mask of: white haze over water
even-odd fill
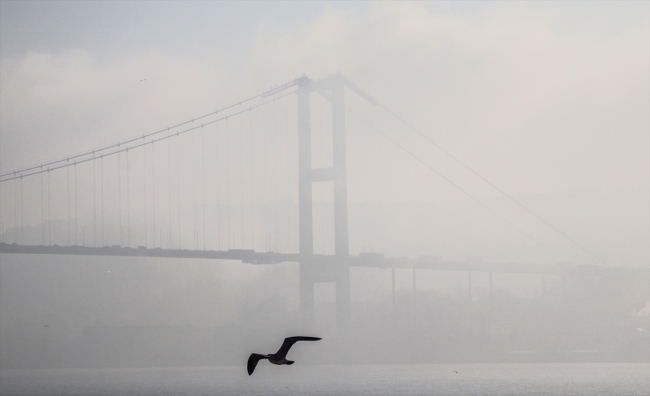
[[[360,395],[373,395],[498,396],[514,395],[577,396],[615,395],[622,396],[646,396],[650,390],[649,364],[538,364],[510,365],[496,364],[488,365],[470,364],[448,365],[373,365],[357,366],[337,365],[333,366],[313,365],[300,366],[297,362],[292,368],[260,365],[250,378],[242,367],[166,368],[162,369],[64,370],[17,370],[3,373],[1,391],[4,396],[46,395],[50,396],[69,395],[99,396],[120,395],[236,395]]]

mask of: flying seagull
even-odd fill
[[[286,338],[278,351],[274,354],[263,355],[263,354],[252,353],[248,360],[247,367],[248,375],[252,374],[259,360],[267,359],[272,363],[278,365],[290,365],[294,363],[294,361],[287,360],[286,356],[293,344],[299,341],[317,341],[322,339],[317,337],[298,336]]]

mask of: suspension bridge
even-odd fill
[[[233,260],[255,264],[300,263],[300,307],[306,316],[314,309],[314,283],[334,282],[336,286],[337,318],[346,321],[350,314],[350,266],[393,268],[393,296],[395,292],[395,268],[412,268],[414,290],[416,286],[416,270],[467,271],[471,296],[471,272],[482,272],[491,273],[567,274],[573,272],[602,275],[630,269],[604,267],[483,262],[479,260],[446,261],[436,257],[390,258],[378,253],[350,254],[348,231],[347,157],[346,148],[346,92],[356,95],[372,106],[379,105],[374,99],[338,72],[319,81],[302,77],[252,97],[185,122],[121,142],[1,174],[0,179],[2,234],[0,253],[21,254],[157,257]],[[314,207],[320,216],[332,216],[333,229],[329,252],[325,247],[326,233],[314,226]],[[331,208],[314,200],[314,185],[330,182],[332,190]],[[314,101],[326,103],[329,113],[315,110]],[[315,167],[313,159],[315,153],[326,166]],[[320,251],[315,251],[315,232],[322,243]],[[314,131],[328,130],[328,141]],[[524,231],[508,223],[526,236]]]

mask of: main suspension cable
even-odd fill
[[[209,125],[222,121],[239,114],[242,112],[252,110],[270,103],[276,100],[292,94],[296,92],[295,89],[275,98],[269,100],[250,107],[246,109],[227,115],[209,122],[161,137],[152,140],[153,143],[164,140],[190,132],[203,127]],[[5,182],[24,177],[35,175],[47,170],[41,170],[27,173],[22,173],[18,171],[14,171],[6,174],[5,176],[12,176],[1,180],[0,183]],[[149,143],[145,142],[141,142],[141,143],[123,148],[119,148],[113,151],[102,155],[106,157],[113,155],[132,149],[142,147]],[[82,160],[76,161],[75,163],[79,164],[100,159],[99,155]],[[47,168],[48,172],[64,168],[73,164],[65,164],[54,167]],[[134,140],[144,139],[141,136],[140,138]]]
[[[19,173],[23,173],[40,168],[49,166],[68,161],[73,160],[90,155],[94,156],[101,152],[132,143],[139,140],[165,132],[169,132],[170,129],[174,129],[214,115],[221,113],[234,107],[261,97],[266,97],[268,93],[264,92],[220,109],[200,116],[164,129],[159,130],[134,138],[107,146],[87,151],[82,153],[51,161],[34,166],[27,167],[2,174],[0,174],[0,178]],[[288,82],[283,85],[287,85],[292,82]]]
[[[561,260],[565,260],[564,259],[539,241],[491,208],[447,177],[425,162],[410,151],[376,127],[352,111],[346,106],[346,111],[367,125],[372,129],[391,142],[410,156],[419,162],[467,196],[489,211],[528,238],[546,250],[552,255]]]
[[[448,151],[400,117],[382,104],[378,103],[380,107],[390,114],[409,128],[458,163],[496,190],[537,219],[561,235],[583,251],[585,252],[605,265],[610,265],[605,261],[596,255],[558,228],[543,218],[521,203],[512,196],[497,186],[486,178],[470,167]]]

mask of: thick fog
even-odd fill
[[[298,100],[293,88],[249,102],[241,102],[305,75],[316,81],[339,72],[376,101],[375,106],[350,88],[345,91],[347,182],[350,255],[370,254],[432,262],[501,263],[559,269],[548,274],[376,267],[350,267],[350,321],[337,320],[335,284],[316,283],[313,320],[301,313],[299,263],[253,264],[232,260],[0,253],[0,368],[179,366],[243,365],[251,352],[272,352],[283,337],[304,333],[324,337],[317,345],[301,345],[292,356],[304,363],[410,363],[564,361],[649,361],[649,269],[650,257],[650,7],[647,2],[59,2],[0,2],[0,220],[3,245],[118,246],[172,249],[299,253]],[[188,121],[189,128],[214,120],[210,125],[149,145],[58,170],[12,179],[11,172],[123,142]],[[331,97],[311,93],[312,168],[333,166]],[[313,183],[313,252],[318,255],[334,254],[334,205],[332,183]],[[198,121],[198,117],[218,111],[217,116]]]

